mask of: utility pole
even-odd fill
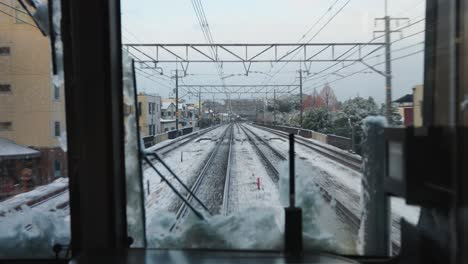
[[[299,70],[299,74],[300,90],[300,122],[300,126],[302,129],[303,123],[303,83],[302,70],[303,69]]]
[[[198,99],[198,119],[200,122],[201,118],[201,109],[202,111],[201,107],[202,109],[201,102],[201,88],[199,88]]]
[[[273,105],[274,109],[273,107],[274,113],[274,124],[276,124],[276,112],[277,108],[276,110],[277,105],[276,98],[276,89],[274,89],[274,107]]]
[[[178,136],[179,132],[178,126],[179,124],[179,115],[178,100],[179,102],[178,93],[178,72],[176,69],[175,77],[176,93],[176,137]]]
[[[388,5],[387,0],[385,2],[385,16],[382,18],[375,18],[376,22],[379,20],[384,20],[385,28],[382,32],[382,30],[378,31],[374,31],[374,33],[384,33],[385,37],[385,73],[384,75],[386,80],[385,87],[386,101],[385,99],[386,105],[386,111],[385,115],[388,123],[391,124],[392,108],[391,106],[392,102],[392,80],[391,57],[391,33],[401,32],[401,30],[391,30],[391,22],[396,20],[398,24],[400,20],[409,20],[409,18],[391,18],[388,14]]]
[[[267,93],[265,93],[265,99],[263,103],[263,123],[266,124],[265,116],[266,108],[267,97]]]

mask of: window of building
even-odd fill
[[[12,122],[0,122],[0,131],[7,131],[12,129]]]
[[[164,132],[168,132],[169,130],[170,129],[166,128],[165,127]]]
[[[148,114],[152,114],[152,104],[150,103],[148,103]]]
[[[10,55],[10,47],[0,47],[0,55],[6,56]]]
[[[11,85],[9,84],[0,84],[0,92],[11,92]]]
[[[56,137],[60,137],[61,133],[60,128],[60,122],[56,121],[55,123],[54,121],[54,136]]]
[[[54,85],[54,99],[56,100],[60,99],[60,87],[58,85],[54,84],[53,87]]]
[[[62,175],[61,170],[62,172],[62,168],[61,161],[59,160],[55,160],[54,163],[54,176],[57,177],[61,177]]]

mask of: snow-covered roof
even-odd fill
[[[177,121],[174,119],[162,119],[161,117],[160,122],[163,123],[169,123]]]
[[[40,156],[40,152],[36,150],[17,144],[14,142],[10,140],[4,138],[0,138],[0,160],[3,159],[12,159],[29,157],[36,157]]]
[[[171,102],[162,102],[161,107],[162,110],[164,110],[170,107],[171,103],[173,105],[175,104]]]

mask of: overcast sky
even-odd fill
[[[204,8],[215,43],[305,43],[349,0],[202,0]],[[190,0],[122,0],[123,43],[206,43]],[[369,42],[373,37],[373,30],[383,30],[383,22],[375,24],[374,18],[384,17],[384,0],[351,0],[311,42],[315,43],[338,42]],[[385,77],[369,70],[338,81],[333,81],[365,68],[362,63],[356,63],[334,74],[324,74],[337,71],[343,65],[338,65],[319,75],[309,75],[304,84],[304,91],[309,94],[314,86],[319,89],[328,81],[340,101],[359,95],[364,97],[373,96],[379,103],[384,101],[385,95],[384,91]],[[226,84],[297,84],[298,80],[296,71],[301,67],[298,63],[289,63],[283,67],[284,63],[268,64],[252,64],[251,70],[271,74],[278,72],[273,79],[264,74],[251,74],[247,76],[237,76],[226,79]],[[414,86],[423,82],[423,53],[392,61],[393,75],[393,100],[410,92]],[[389,0],[389,15],[393,17],[409,17],[411,22],[417,22],[424,18],[425,0]],[[180,81],[186,84],[221,84],[215,64],[190,64],[188,71],[192,75],[185,77]],[[174,86],[173,80],[163,76],[142,77],[140,73],[137,79],[139,90],[149,93],[157,93],[164,97],[169,96]],[[420,33],[397,42],[392,45],[392,57],[397,58],[423,50],[424,33]],[[392,41],[424,30],[424,21],[402,30],[402,34],[396,33],[392,34]],[[224,65],[224,74],[243,74],[242,64]],[[383,62],[383,48],[365,61],[370,65]],[[333,64],[331,63],[313,63],[310,73],[318,72]],[[176,64],[160,64],[166,75],[172,75]],[[391,27],[395,29],[405,26],[409,22],[394,22]],[[326,14],[319,24],[315,24],[323,14]],[[194,96],[187,95],[184,99],[193,100]],[[313,29],[303,38],[304,34],[314,25]],[[375,67],[383,71],[384,64]],[[251,98],[251,95],[241,95],[241,98]],[[216,99],[222,99],[226,95],[218,95]],[[179,95],[185,95],[185,91],[181,89]],[[332,10],[326,11],[337,1]],[[151,70],[144,70],[152,75]],[[238,94],[231,98],[239,98]]]

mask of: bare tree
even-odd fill
[[[320,96],[323,101],[325,106],[330,110],[337,110],[338,106],[338,101],[335,94],[334,94],[333,90],[327,82],[320,92]]]

